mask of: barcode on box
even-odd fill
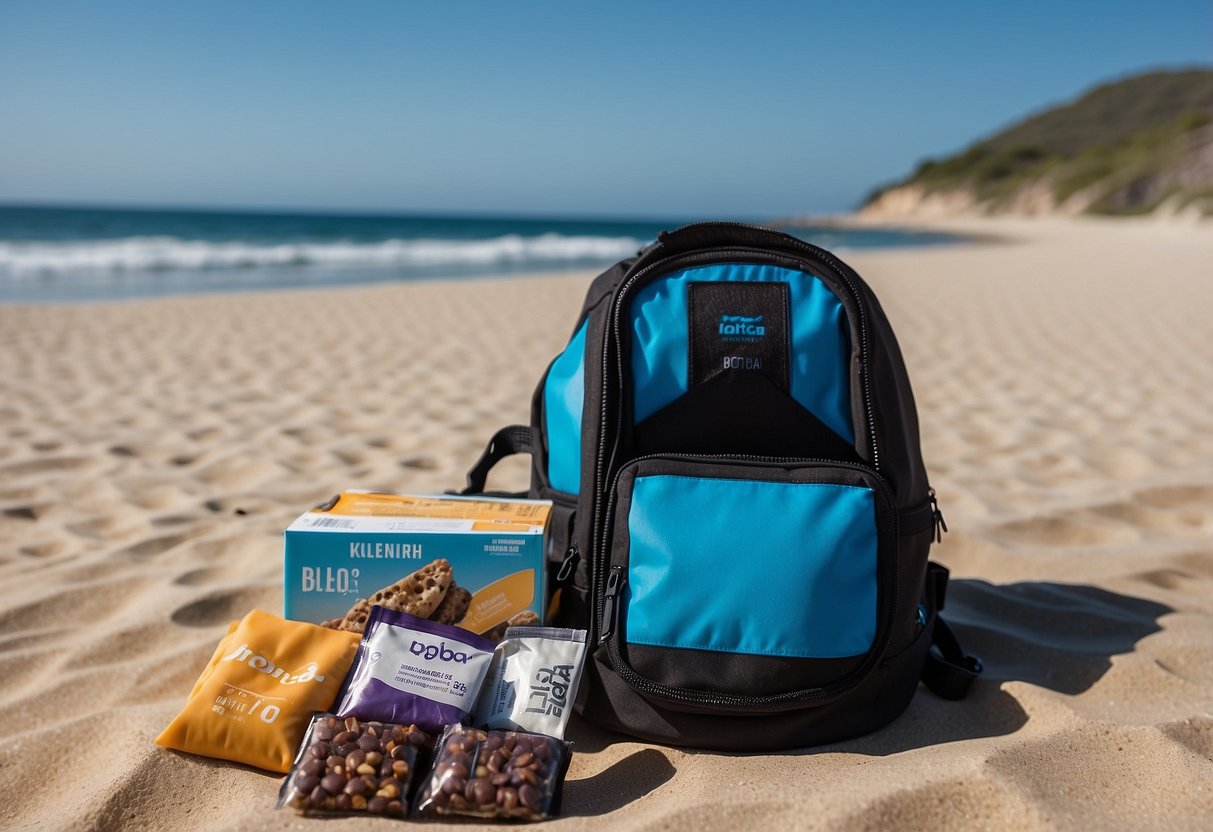
[[[312,527],[335,528],[341,528],[350,529],[354,528],[354,523],[351,519],[331,517],[325,517],[323,518],[315,518],[312,522]]]

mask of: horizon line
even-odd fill
[[[145,213],[181,213],[326,217],[414,219],[493,220],[507,219],[521,221],[598,222],[664,224],[677,220],[682,222],[699,221],[684,214],[652,215],[631,215],[553,212],[548,214],[509,210],[494,212],[486,210],[429,210],[421,208],[369,209],[344,207],[326,208],[311,206],[285,206],[263,205],[249,206],[210,204],[181,204],[146,202],[106,202],[0,198],[0,210],[36,210],[59,211],[82,210]],[[710,214],[702,219],[727,218],[757,220],[757,215]],[[762,215],[769,220],[771,215]]]

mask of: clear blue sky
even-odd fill
[[[876,184],[904,174],[923,156],[944,154],[1043,105],[1068,99],[1095,83],[1149,68],[1213,63],[1213,4],[1206,0],[961,3],[691,3],[660,7],[646,2],[575,3],[241,2],[12,2],[0,0],[0,201],[519,213],[547,215],[750,216],[848,209]]]

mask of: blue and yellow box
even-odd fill
[[[544,534],[552,503],[539,500],[400,495],[348,490],[324,505],[306,512],[285,530],[284,617],[316,623],[344,616],[355,602],[441,558],[451,563],[455,583],[473,594],[461,626],[483,633],[523,610],[532,610],[544,621]]]

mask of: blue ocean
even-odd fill
[[[658,231],[684,224],[676,220],[590,220],[499,217],[231,212],[180,210],[133,210],[0,206],[0,302],[71,302],[194,293],[223,292],[520,273],[600,268],[631,254],[655,238]],[[930,245],[955,241],[951,236],[933,233],[809,226],[786,230],[832,250]]]

